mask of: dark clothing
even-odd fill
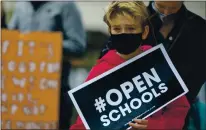
[[[178,12],[177,11],[178,17],[175,21],[175,24],[172,30],[168,35],[167,38],[162,41],[161,40],[161,35],[159,32],[162,22],[159,17],[158,15],[153,9],[150,4],[148,7],[150,14],[150,20],[153,26],[155,36],[157,40],[157,42],[152,42],[154,43],[163,43],[163,44],[167,50],[170,57],[173,63],[186,84],[190,92],[186,95],[188,99],[191,104],[193,103],[201,87],[206,80],[206,21],[199,16],[187,10],[184,4]]]
[[[3,28],[7,28],[6,21],[5,13],[3,11],[1,18],[1,26],[2,30]]]

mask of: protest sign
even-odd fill
[[[156,112],[178,98],[182,96],[188,92],[187,88],[174,66],[171,61],[165,49],[162,44],[157,46],[156,46],[145,52],[125,62],[102,74],[69,91],[69,94],[87,130],[88,129],[100,130],[117,129],[125,129],[129,128],[128,123],[131,122],[133,118],[144,119]]]
[[[34,32],[25,34],[21,34],[19,31],[2,30],[2,37],[1,41],[2,57],[1,69],[2,73],[2,80],[1,91],[2,95],[1,100],[1,115],[2,113],[1,128],[4,129],[56,129],[57,127],[59,111],[59,99],[60,83],[62,48],[62,37],[60,33],[38,32]]]

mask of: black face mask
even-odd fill
[[[119,34],[115,35],[111,34],[112,47],[118,51],[116,52],[119,52],[121,54],[129,54],[133,52],[141,45],[142,41],[142,33],[137,33],[139,34]]]

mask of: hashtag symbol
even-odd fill
[[[105,107],[106,105],[105,100],[100,97],[97,99],[95,99],[95,102],[94,107],[95,105],[97,112],[98,110],[100,114],[101,112],[104,111],[105,111]]]

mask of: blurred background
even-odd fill
[[[72,65],[72,69],[70,79],[70,84],[72,88],[77,86],[81,84],[85,79],[88,73],[88,72],[95,63],[96,59],[97,59],[102,48],[108,37],[109,37],[107,25],[103,22],[103,17],[105,9],[109,2],[93,0],[92,0],[88,2],[78,2],[77,0],[76,4],[80,12],[82,19],[83,25],[85,29],[87,38],[87,43],[88,47],[87,48],[87,52],[84,57],[85,58],[77,59],[73,60]],[[186,1],[185,4],[188,9],[205,19],[206,17],[206,2],[202,1],[196,2]],[[8,23],[12,15],[13,11],[15,7],[15,2],[3,1],[3,8],[5,9],[6,17],[6,22]],[[145,2],[146,6],[150,2]]]
[[[70,74],[68,78],[68,84],[69,84],[71,88],[77,87],[79,85],[83,83],[88,74],[88,73],[93,65],[94,65],[100,54],[101,49],[102,49],[104,44],[107,40],[109,36],[108,32],[108,29],[106,25],[103,21],[103,17],[105,9],[109,2],[102,2],[95,0],[91,0],[88,2],[75,2],[77,8],[80,14],[81,20],[83,24],[83,28],[85,29],[86,37],[86,42],[87,46],[86,51],[82,57],[78,58],[72,58],[71,61],[71,67]],[[186,8],[197,14],[203,18],[206,19],[206,2],[202,1],[203,2],[191,2],[187,1],[189,2],[185,2]],[[3,2],[3,6],[2,6],[5,13],[5,19],[6,23],[9,23],[13,14],[16,4],[16,2],[4,1]],[[199,95],[199,99],[200,97],[205,103],[205,92],[206,90],[204,85]],[[75,121],[77,115],[75,110],[73,110],[72,123]],[[146,6],[150,2],[145,2]]]
[[[72,88],[77,86],[81,84],[85,79],[87,75],[88,72],[95,63],[95,62],[98,57],[103,45],[106,41],[109,36],[108,31],[108,29],[106,25],[103,21],[103,17],[105,9],[109,2],[104,2],[106,1],[99,2],[96,0],[91,0],[88,2],[76,2],[77,8],[79,9],[82,19],[83,25],[85,29],[87,38],[87,52],[84,57],[80,59],[76,59],[72,61],[72,69],[70,79],[70,84]],[[197,14],[203,18],[206,19],[206,2],[202,1],[196,2],[186,1],[185,4],[188,9]],[[15,7],[15,2],[3,1],[3,7],[5,11],[6,15],[6,22],[8,23],[12,15],[13,11]],[[146,6],[150,2],[145,2]]]

